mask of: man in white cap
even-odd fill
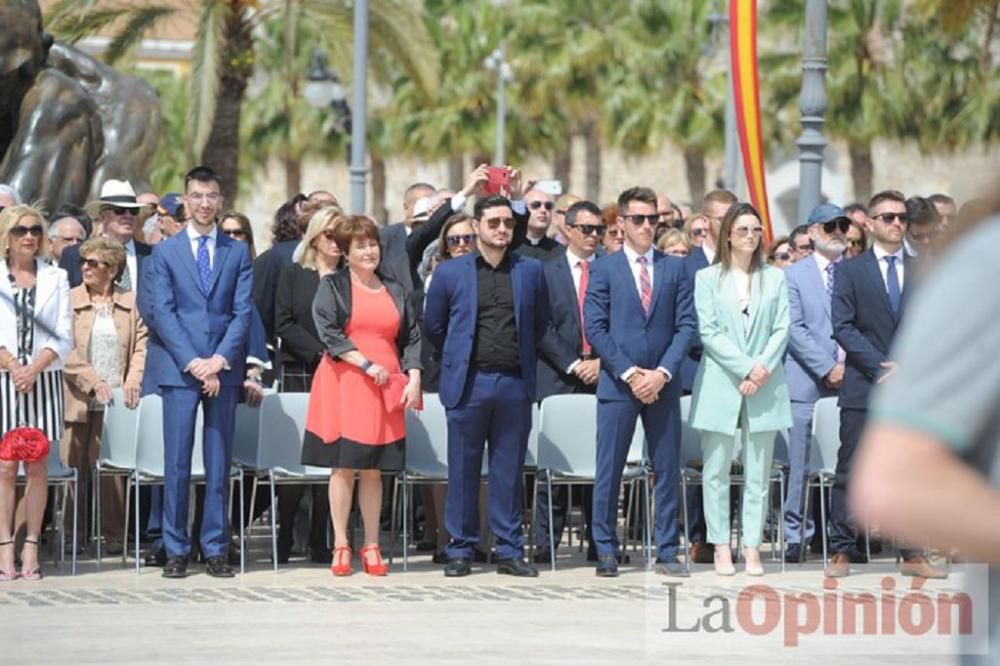
[[[151,246],[134,240],[138,214],[143,205],[137,199],[136,194],[131,184],[124,180],[108,180],[102,185],[100,199],[87,206],[97,210],[97,218],[103,229],[103,235],[119,241],[126,248],[126,266],[116,283],[123,288],[134,290],[138,282],[142,263],[152,252]],[[71,288],[82,283],[82,274],[78,246],[70,246],[63,251],[59,266],[67,271]]]

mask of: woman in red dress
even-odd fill
[[[352,568],[347,532],[356,470],[360,479],[358,501],[364,528],[364,546],[359,552],[365,573],[385,576],[388,568],[381,556],[378,543],[382,489],[381,473],[400,471],[404,465],[405,410],[420,407],[421,394],[420,336],[414,309],[402,285],[376,275],[380,259],[379,229],[370,218],[352,215],[336,226],[335,240],[346,260],[347,268],[322,278],[312,307],[317,331],[326,351],[314,377],[310,396],[302,458],[304,464],[331,468],[329,494],[335,541],[332,570],[335,575],[350,575]]]

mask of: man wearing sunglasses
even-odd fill
[[[551,195],[537,189],[530,189],[523,198],[529,216],[527,228],[527,236],[522,244],[516,250],[519,254],[537,259],[541,261],[546,261],[554,256],[555,252],[561,248],[560,244],[546,235],[552,222],[555,204]]]
[[[585,335],[602,364],[598,385],[596,467],[593,508],[593,533],[598,555],[597,576],[617,577],[620,546],[616,530],[618,501],[622,476],[637,420],[641,418],[655,475],[655,537],[657,573],[682,576],[686,568],[677,560],[680,543],[679,520],[680,366],[688,351],[697,326],[690,282],[682,259],[658,253],[653,246],[654,230],[659,220],[655,194],[650,188],[638,187],[623,191],[618,200],[621,220],[625,229],[625,242],[622,251],[603,258],[593,266],[584,305]]]
[[[841,263],[836,267],[831,310],[834,338],[846,353],[845,372],[839,395],[840,417],[840,441],[835,482],[831,494],[829,551],[833,554],[825,573],[829,577],[847,576],[858,534],[848,512],[846,487],[850,477],[854,454],[867,419],[869,395],[876,384],[892,380],[897,365],[889,356],[893,341],[903,315],[912,278],[910,258],[905,255],[903,241],[908,225],[906,199],[899,191],[887,190],[874,195],[869,206],[874,244],[870,250]],[[947,574],[931,565],[919,550],[901,547],[901,574],[926,578],[944,578]]]
[[[784,271],[789,292],[790,332],[785,368],[792,408],[793,422],[788,443],[789,469],[788,489],[784,507],[784,525],[787,562],[798,562],[804,559],[806,547],[814,535],[815,525],[808,515],[803,525],[803,514],[806,473],[812,443],[811,430],[814,405],[821,398],[835,396],[842,385],[845,368],[843,351],[833,339],[831,309],[835,267],[841,260],[848,246],[847,233],[852,223],[845,210],[831,202],[815,207],[808,219],[808,236],[815,248],[812,255],[790,265]]]
[[[448,487],[445,505],[445,524],[451,539],[447,549],[446,577],[468,576],[475,547],[480,543],[478,501],[484,446],[489,443],[488,519],[496,538],[497,574],[536,577],[539,572],[524,560],[522,489],[523,466],[531,424],[531,404],[536,394],[537,345],[549,326],[548,299],[541,262],[510,252],[516,224],[511,202],[500,194],[481,198],[475,203],[473,227],[477,235],[477,251],[442,263],[436,269],[425,300],[424,325],[426,337],[442,360],[438,392],[448,418]]]
[[[583,306],[591,269],[606,228],[602,221],[600,208],[591,201],[579,201],[569,206],[562,228],[566,241],[565,249],[558,250],[555,256],[543,264],[551,311],[552,320],[539,348],[537,402],[553,395],[583,393],[595,394],[600,371],[600,362],[583,332]],[[534,558],[536,563],[549,563],[553,558],[563,530],[567,510],[568,486],[554,485],[550,499],[544,484],[540,484],[537,493],[534,527],[535,540],[538,550]],[[592,486],[586,483],[582,493],[585,517],[588,527],[588,559],[596,560],[596,548],[593,543],[591,514]],[[550,501],[553,520],[551,544],[549,537],[549,507]]]

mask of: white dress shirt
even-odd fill
[[[891,254],[886,252],[877,244],[874,244],[873,249],[884,284],[887,290],[888,288],[887,278],[888,264],[885,258]],[[896,256],[895,268],[901,293],[904,287],[904,250],[902,246],[890,256]]]
[[[578,297],[582,275],[582,269],[580,264],[584,262],[591,264],[595,257],[595,253],[585,259],[576,256],[568,246],[565,254],[566,260],[569,266],[574,286],[574,297]],[[577,359],[571,363],[566,370],[566,374],[573,374],[573,371],[583,359]],[[581,328],[584,324],[581,320]]]
[[[710,248],[707,244],[703,243],[701,247],[704,252],[707,259],[709,265],[713,264],[716,253],[715,248]]]
[[[190,241],[192,252],[196,262],[199,245],[199,238],[203,235],[195,229],[193,224],[188,224],[185,230]],[[206,235],[209,239],[206,244],[208,250],[210,267],[214,267],[214,257],[217,239],[217,228],[214,224],[212,228]]]
[[[814,252],[812,256],[814,257],[820,273],[821,279],[826,289],[831,288],[828,283],[829,277],[828,272],[828,267],[831,261],[818,252]]]
[[[133,291],[137,292],[137,286],[139,273],[138,273],[136,253],[136,249],[134,240],[130,239],[127,244],[123,245],[126,251],[126,263]]]

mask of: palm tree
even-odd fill
[[[188,142],[191,161],[213,165],[222,177],[223,191],[232,202],[238,191],[241,116],[248,83],[254,71],[256,28],[273,17],[310,24],[323,33],[331,46],[335,65],[351,61],[353,1],[344,0],[199,0],[196,10],[198,18],[188,99]],[[418,6],[406,0],[372,0],[369,7],[371,42],[371,71],[377,76],[385,71],[387,62],[396,62],[410,76],[421,93],[432,96],[437,87],[437,60],[429,55],[432,43],[423,29]],[[115,49],[107,55],[117,58],[129,52],[154,25],[177,10],[169,7],[151,7],[137,0],[121,0],[115,3],[96,0],[60,0],[49,15],[49,30],[56,35],[76,39],[114,24],[123,26],[112,40]],[[288,40],[289,61],[295,60],[294,40]]]

